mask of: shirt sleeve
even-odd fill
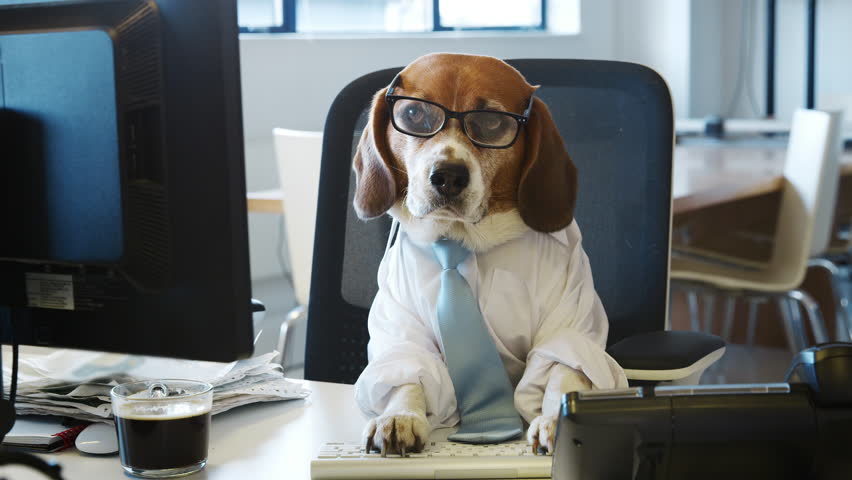
[[[417,304],[412,285],[407,282],[407,275],[417,275],[413,265],[405,265],[402,259],[406,257],[415,262],[416,255],[403,256],[400,251],[405,248],[404,241],[399,241],[388,251],[380,265],[378,273],[379,290],[371,308],[368,320],[370,339],[368,346],[368,364],[355,385],[356,402],[364,414],[370,417],[382,415],[387,407],[394,389],[405,384],[421,384],[426,400],[427,419],[433,428],[458,424],[455,393],[434,332],[429,321],[420,317],[414,309]]]
[[[515,405],[528,422],[542,414],[542,401],[549,383],[562,384],[562,378],[549,382],[551,375],[570,379],[570,373],[563,368],[567,367],[584,374],[596,389],[622,388],[627,387],[627,379],[621,367],[605,351],[608,328],[608,321],[601,302],[595,290],[591,270],[587,256],[582,248],[580,233],[575,221],[563,232],[567,239],[566,246],[550,240],[544,247],[548,252],[540,257],[542,261],[535,295],[542,306],[538,327],[534,330],[532,347],[527,356],[526,370],[515,391]],[[578,380],[577,390],[585,387]]]

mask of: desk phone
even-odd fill
[[[788,382],[798,376],[799,382],[770,384],[637,387],[613,391],[574,392],[564,396],[553,465],[553,480],[565,480],[582,478],[647,480],[716,478],[785,480],[850,478],[852,474],[852,352],[851,343],[831,343],[804,350],[794,360],[788,372]]]

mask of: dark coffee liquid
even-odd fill
[[[118,434],[121,460],[123,465],[139,469],[164,469],[185,467],[199,463],[207,457],[210,420],[210,411],[193,417],[157,419],[139,419],[115,417]]]

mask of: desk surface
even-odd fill
[[[310,476],[310,462],[322,443],[333,441],[358,441],[366,422],[355,404],[353,386],[306,381],[313,394],[306,399],[244,406],[213,417],[208,464],[203,471],[183,478],[190,480],[308,480]],[[126,480],[133,477],[125,476],[117,455],[105,456],[93,456],[81,454],[75,448],[54,454],[43,454],[43,458],[55,460],[61,464],[65,480]],[[29,470],[0,468],[0,475],[19,480],[43,480]]]

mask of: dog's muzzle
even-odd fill
[[[430,172],[429,179],[432,186],[437,193],[446,200],[449,200],[459,196],[470,183],[470,174],[468,169],[465,165],[455,163],[443,162],[434,165]]]

